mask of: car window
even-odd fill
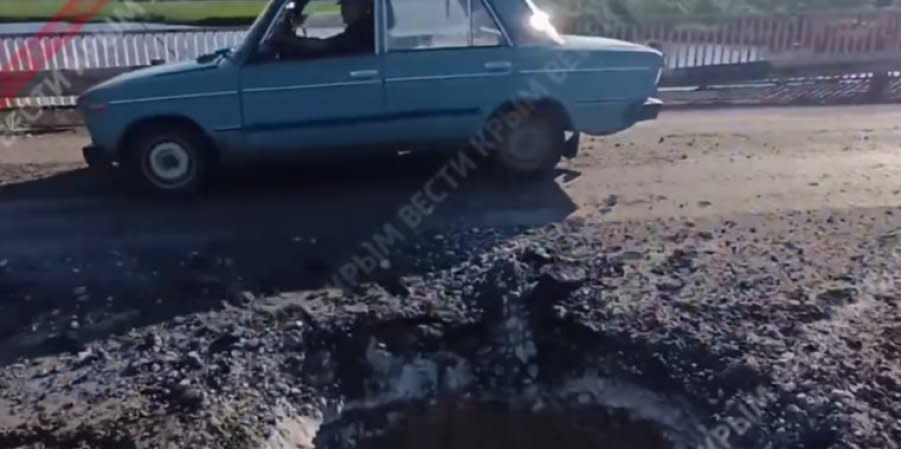
[[[503,44],[503,33],[501,29],[482,0],[472,0],[470,17],[473,41],[472,44],[476,46],[496,46]]]
[[[345,25],[341,17],[339,7],[334,0],[311,0],[303,7],[303,15],[306,17],[302,26],[296,29],[298,36],[325,38],[339,34],[345,30]]]
[[[376,53],[376,34],[374,21],[373,0],[337,3],[333,0],[314,0],[308,1],[288,2],[271,26],[266,39],[262,40],[260,53],[278,59],[314,59]]]
[[[273,39],[273,35],[278,32],[277,25],[286,20],[293,5],[302,4],[304,18],[303,22],[294,26],[293,31],[297,36],[308,37],[327,38],[341,33],[346,28],[340,14],[340,7],[332,0],[312,0],[303,4],[303,1],[285,2],[274,18],[264,37],[261,41],[265,43],[269,42]]]
[[[482,0],[392,0],[395,21],[394,26],[388,30],[388,50],[393,51],[480,46],[497,46],[503,42],[503,35],[500,28]]]

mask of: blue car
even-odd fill
[[[312,156],[342,157],[385,149],[393,151],[436,151],[465,148],[480,152],[505,172],[522,178],[550,173],[561,158],[576,156],[580,133],[606,135],[656,117],[662,104],[654,98],[662,69],[662,53],[646,46],[600,37],[560,35],[548,16],[529,0],[338,0],[272,0],[249,29],[242,44],[185,62],[148,67],[117,76],[86,91],[77,101],[93,140],[83,153],[90,167],[119,166],[152,191],[179,194],[197,191],[218,167],[253,162]]]

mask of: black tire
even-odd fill
[[[553,114],[546,111],[538,110],[519,120],[508,120],[500,119],[504,126],[498,140],[495,157],[496,163],[504,172],[517,178],[536,178],[550,175],[562,158],[565,147],[565,139],[564,126]],[[514,111],[509,114],[516,114],[520,112]]]
[[[182,196],[196,194],[205,186],[211,167],[211,149],[204,138],[196,131],[187,127],[160,124],[147,126],[138,131],[125,149],[128,163],[127,168],[134,177],[143,191],[170,196]]]

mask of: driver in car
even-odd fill
[[[282,27],[275,37],[275,45],[281,56],[291,58],[304,58],[364,53],[375,53],[375,48],[373,0],[338,0],[342,18],[346,26],[343,32],[327,38],[298,37],[295,30],[305,19],[302,13],[302,8],[294,8],[288,11],[288,17],[282,23]]]

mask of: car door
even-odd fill
[[[383,87],[382,62],[377,51],[369,54],[327,57],[318,59],[290,60],[265,59],[249,62],[241,71],[241,95],[245,135],[249,147],[268,150],[282,150],[325,149],[344,146],[354,146],[373,141],[378,135],[377,119],[385,113],[385,101]],[[303,30],[318,35],[335,34],[343,30],[339,17],[333,17],[331,30]],[[337,13],[312,2],[306,6],[318,11]]]
[[[411,142],[443,140],[454,141],[468,138],[476,132],[486,112],[485,108],[495,106],[512,94],[511,78],[514,67],[508,38],[489,5],[480,0],[390,0],[394,20],[388,20],[385,34],[385,87],[388,114],[396,119],[386,125],[394,135]]]

